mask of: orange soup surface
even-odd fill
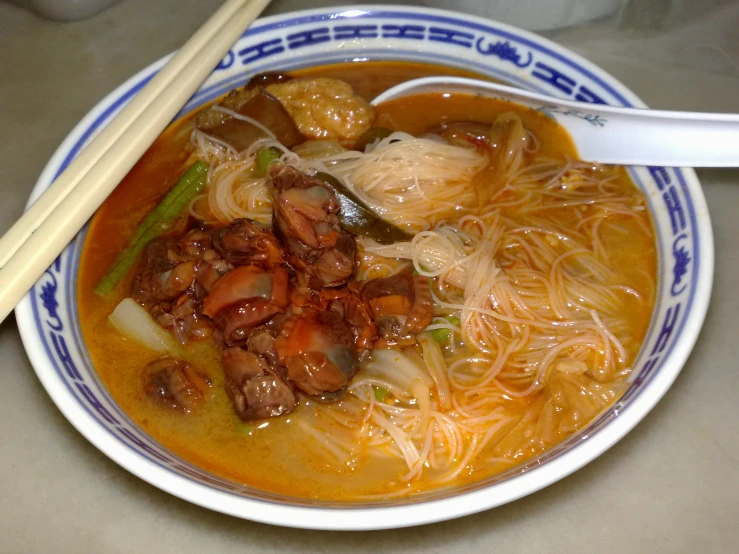
[[[143,390],[142,369],[160,356],[122,337],[107,319],[120,300],[129,296],[135,269],[128,274],[111,295],[101,296],[93,291],[128,242],[137,225],[152,210],[186,168],[192,149],[188,147],[193,126],[192,116],[173,124],[151,147],[95,215],[91,223],[82,254],[78,283],[79,312],[85,343],[99,375],[117,403],[146,432],[172,452],[213,473],[245,485],[288,496],[335,501],[354,501],[439,488],[432,466],[417,479],[405,481],[398,477],[407,472],[404,461],[367,451],[339,468],[327,462],[320,452],[324,446],[300,424],[308,408],[303,401],[293,413],[267,420],[244,422],[238,418],[225,391],[219,348],[211,339],[191,342],[180,356],[212,380],[206,404],[197,413],[187,414],[167,409],[151,401]],[[375,125],[419,135],[446,122],[469,121],[491,124],[504,112],[515,112],[538,145],[537,156],[575,160],[578,154],[566,133],[544,114],[502,101],[472,96],[428,94],[391,102],[376,108]],[[650,318],[654,293],[649,284],[656,272],[656,255],[649,217],[646,211],[641,218],[614,215],[616,223],[602,226],[597,236],[621,285],[635,290],[646,301],[629,305],[628,332],[635,339],[624,344],[632,361],[636,356]],[[436,66],[394,62],[365,62],[312,68],[291,72],[294,77],[331,77],[346,80],[357,94],[368,100],[397,83],[417,77],[442,74],[471,75],[462,71]],[[456,486],[483,479],[512,466],[498,461],[508,438],[476,455],[462,472],[442,486]],[[640,195],[622,168],[606,170],[610,187],[626,198]],[[557,215],[562,226],[578,231],[587,211],[562,207]],[[525,417],[541,398],[542,393],[519,399],[511,398],[505,409]],[[538,218],[538,213],[502,206],[502,217],[515,221],[525,213]]]

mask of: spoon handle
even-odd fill
[[[685,167],[739,167],[739,115],[667,111],[617,107],[563,100],[495,83],[456,77],[429,77],[406,82],[390,89],[373,100],[373,104],[414,94],[438,92],[453,92],[484,95],[525,105],[552,117],[568,131],[582,160],[611,164]]]
[[[610,109],[598,107],[591,112],[604,121],[603,130],[610,125],[606,133],[582,119],[576,130],[567,126],[583,159],[613,164],[678,167],[739,167],[739,116],[732,114],[715,114],[650,110],[635,108],[624,108]]]

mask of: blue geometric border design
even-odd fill
[[[410,59],[463,66],[530,89],[586,101],[628,106],[633,105],[626,97],[581,64],[523,36],[492,26],[453,17],[383,9],[378,11],[368,9],[339,14],[333,13],[306,16],[257,26],[245,33],[244,39],[255,39],[227,55],[215,72],[232,72],[236,66],[244,69],[238,78],[230,77],[200,90],[182,112],[189,111],[245,81],[248,73],[357,59]],[[72,339],[79,355],[90,364],[76,321],[76,271],[86,230],[84,229],[31,291],[31,303],[38,333],[57,374],[72,395],[87,413],[119,441],[156,465],[176,474],[236,495],[289,504],[302,504],[228,481],[199,469],[171,454],[132,423],[110,398],[93,371],[89,380],[83,379],[66,341]],[[671,217],[672,252],[664,251],[664,230],[656,226],[660,261],[675,273],[669,306],[655,305],[655,314],[663,315],[653,320],[635,369],[636,376],[616,407],[602,414],[585,429],[537,458],[485,481],[454,490],[454,494],[484,487],[556,458],[576,444],[598,433],[610,420],[627,409],[659,372],[683,331],[695,297],[701,256],[695,209],[682,171],[674,168],[648,168],[661,194],[657,199],[648,198],[652,214],[655,200],[663,203]],[[154,74],[154,70],[127,89],[86,128],[56,170],[57,177],[100,127],[142,88]],[[365,47],[364,42],[375,39],[414,44],[444,45],[451,53],[446,54],[399,48],[392,51]],[[303,54],[313,46],[333,42],[342,45],[351,40],[364,41],[361,48],[338,48],[332,53]],[[483,58],[475,64],[452,56],[454,49],[475,51]],[[449,490],[416,496],[410,501],[419,502],[448,496]],[[485,57],[507,64],[511,72],[483,63]],[[314,506],[350,508],[354,504],[315,502]],[[274,31],[285,31],[282,36],[261,41],[259,36]],[[631,173],[638,185],[644,190],[638,171],[632,168]],[[279,58],[280,53],[296,51],[295,58]],[[315,27],[292,33],[294,28],[316,23]],[[65,283],[64,298],[58,297],[60,281]],[[362,502],[361,507],[387,504]],[[70,320],[71,328],[65,330],[65,320]],[[375,19],[386,23],[371,24]]]

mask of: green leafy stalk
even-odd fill
[[[113,291],[120,280],[134,265],[141,251],[153,240],[165,231],[187,205],[202,189],[206,180],[208,167],[203,161],[196,161],[180,178],[156,207],[137,228],[126,248],[118,257],[112,268],[101,280],[94,291],[99,295],[106,295]]]

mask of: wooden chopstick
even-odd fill
[[[179,111],[250,24],[272,0],[228,0],[187,42],[127,106],[100,133],[0,240],[0,322],[4,319],[22,297],[50,265]]]
[[[236,13],[245,4],[245,0],[228,0],[212,16],[150,81],[142,92],[134,97],[123,109],[118,116],[105,127],[95,139],[72,162],[67,169],[23,215],[0,240],[0,267],[2,267],[28,237],[49,215],[109,148],[119,139],[121,135],[166,88],[182,71],[187,69],[204,44],[208,43]]]

